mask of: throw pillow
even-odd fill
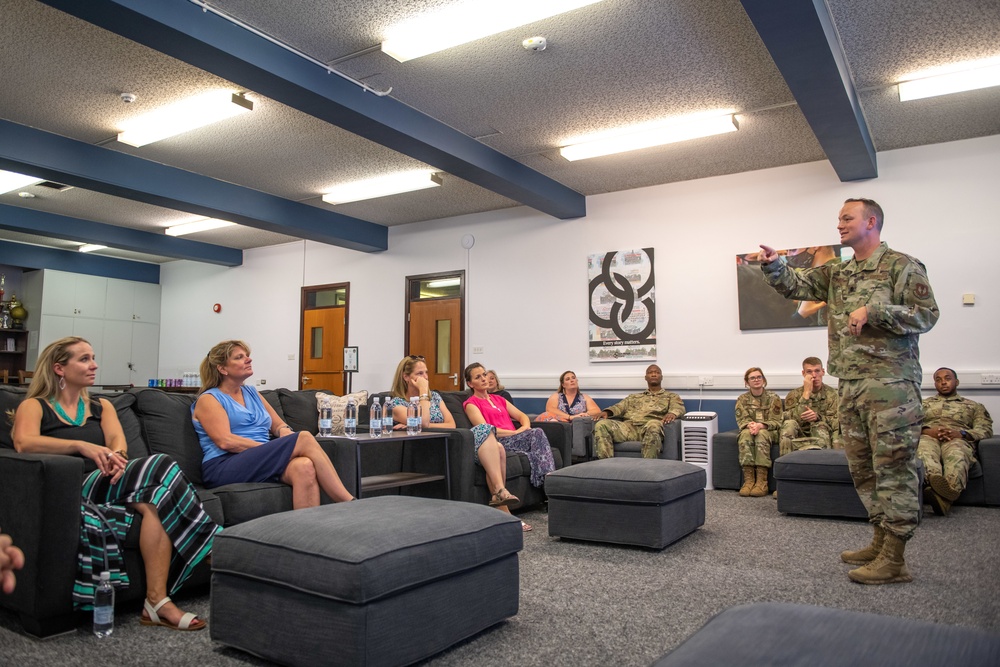
[[[354,398],[356,405],[360,412],[361,406],[367,405],[368,399],[368,391],[364,391],[357,392],[343,396],[337,396],[320,392],[316,392],[316,417],[318,426],[319,412],[322,408],[327,407],[331,409],[332,413],[333,435],[338,436],[344,436],[344,414],[349,398]]]

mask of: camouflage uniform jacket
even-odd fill
[[[789,392],[785,399],[785,408],[783,419],[788,420],[794,420],[803,428],[811,423],[801,418],[801,413],[807,408],[812,409],[819,417],[820,422],[826,424],[832,432],[839,430],[839,419],[838,414],[839,400],[837,391],[824,383],[819,391],[814,391],[809,400],[802,400],[803,388],[799,387]]]
[[[944,427],[967,431],[969,440],[975,442],[993,436],[993,421],[988,411],[982,404],[962,397],[956,393],[947,397],[937,394],[923,401],[924,414],[923,427]]]
[[[919,334],[928,332],[939,318],[939,311],[923,265],[916,259],[888,248],[882,243],[867,260],[859,262],[854,258],[847,262],[833,262],[809,269],[791,269],[783,257],[762,266],[766,281],[786,298],[825,301],[828,305],[829,372],[842,379],[899,378],[919,383],[922,378],[918,347]],[[849,334],[849,314],[862,306],[867,306],[868,320],[858,336]]]
[[[618,403],[605,409],[613,417],[621,416],[624,421],[637,425],[641,425],[650,420],[662,420],[668,412],[679,418],[683,416],[686,411],[683,401],[677,394],[664,390],[654,393],[647,390],[641,393],[631,394]]]
[[[740,430],[744,429],[750,422],[764,423],[767,429],[776,431],[780,430],[782,417],[782,402],[778,395],[765,389],[761,396],[755,397],[749,391],[741,395],[737,400],[735,410],[736,421]]]

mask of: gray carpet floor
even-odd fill
[[[915,582],[906,585],[866,586],[851,583],[837,554],[845,548],[860,548],[872,535],[866,522],[786,516],[777,512],[774,498],[740,498],[734,491],[708,491],[706,524],[693,534],[660,551],[549,538],[545,511],[528,512],[521,517],[533,524],[520,557],[520,612],[514,617],[426,661],[424,665],[445,666],[619,665],[645,666],[683,641],[715,614],[734,605],[765,601],[805,603],[980,628],[1000,635],[1000,508],[956,507],[948,519],[927,514],[905,555]],[[0,611],[0,665],[40,665],[262,665],[266,662],[212,642],[208,631],[185,633],[139,626],[139,608],[119,610],[115,633],[102,641],[89,634],[89,627],[41,642],[23,635],[13,614]],[[205,589],[179,600],[184,608],[208,616],[210,599]],[[331,646],[330,663],[335,662],[336,646]]]

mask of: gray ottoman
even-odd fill
[[[868,515],[854,487],[844,450],[829,449],[825,450],[802,450],[790,453],[777,459],[772,467],[777,486],[777,509],[782,513],[822,516],[830,516],[867,519]],[[917,460],[920,482],[920,491],[922,503],[923,464]]]
[[[213,554],[210,632],[216,641],[286,665],[405,665],[428,657],[517,613],[519,598],[518,553],[524,544],[519,520],[492,508],[468,503],[397,496],[387,496],[276,514],[227,528],[216,537]]]
[[[565,467],[546,476],[545,489],[549,499],[549,536],[635,545],[661,549],[704,525],[706,472],[703,468],[679,461],[656,459],[611,458]]]
[[[828,667],[850,665],[878,665],[882,667],[994,667],[1000,663],[1000,636],[974,629],[872,614],[798,604],[760,603],[730,608],[709,620],[703,627],[672,651],[653,663],[653,667],[701,667],[709,665],[781,665],[787,667]]]

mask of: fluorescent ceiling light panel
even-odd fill
[[[602,0],[465,0],[453,4],[439,11],[425,14],[387,30],[386,37],[381,45],[382,51],[401,62],[446,49],[595,3]]]
[[[337,186],[321,196],[324,202],[334,205],[441,186],[442,178],[430,170],[416,170],[418,171],[405,172],[348,183]]]
[[[101,250],[108,248],[106,245],[90,244],[85,244],[78,247],[78,251],[86,253]]]
[[[566,160],[573,161],[647,148],[691,139],[737,131],[739,127],[735,114],[730,114],[676,120],[664,123],[643,126],[639,129],[621,131],[572,144],[561,148],[560,153]]]
[[[433,280],[427,283],[427,286],[431,288],[437,288],[457,286],[461,284],[460,278],[454,277],[456,278],[450,278],[437,280]]]
[[[908,101],[978,89],[1000,85],[1000,64],[993,59],[993,65],[976,66],[972,69],[967,69],[904,81],[898,84],[898,92],[900,101]]]
[[[189,131],[253,110],[253,102],[240,95],[228,91],[220,90],[198,95],[160,108],[122,122],[117,138],[119,142],[138,147]]]
[[[173,236],[182,236],[188,234],[211,230],[230,226],[236,224],[231,222],[212,218],[206,218],[172,226],[165,229],[165,234]]]
[[[9,192],[31,185],[41,182],[45,179],[37,178],[13,172],[0,170],[0,195]]]

